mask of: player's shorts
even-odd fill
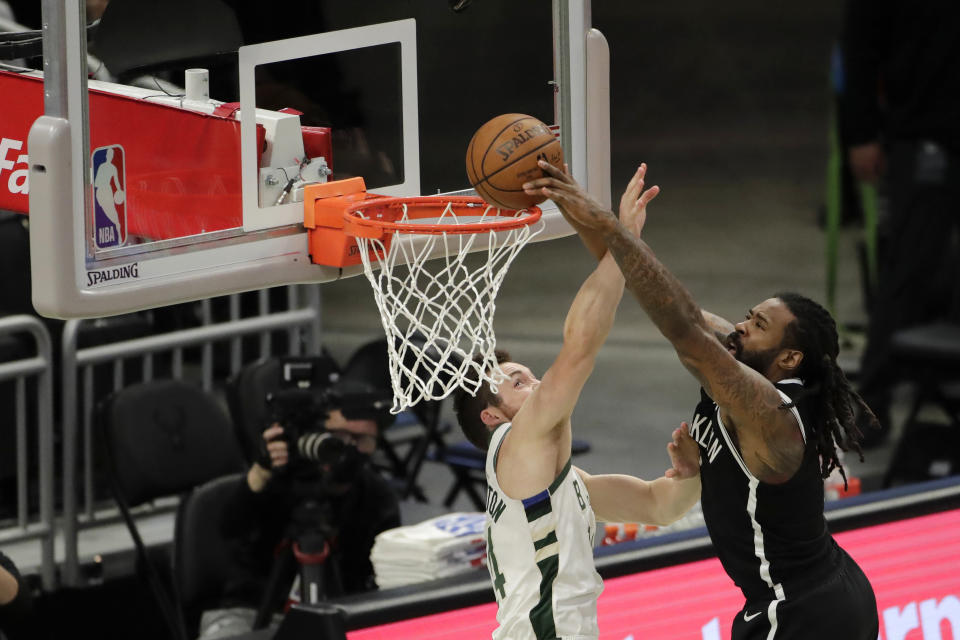
[[[732,640],[876,640],[879,634],[879,619],[874,591],[861,569],[842,549],[838,568],[830,577],[814,588],[795,596],[787,593],[787,599],[779,602],[774,609],[769,601],[749,601],[735,617],[732,627]],[[775,633],[770,634],[772,627],[776,627]]]

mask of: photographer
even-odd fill
[[[330,555],[321,563],[323,595],[328,598],[377,588],[369,556],[376,534],[400,525],[398,500],[387,483],[368,462],[376,447],[378,431],[392,422],[388,403],[373,400],[380,397],[371,386],[346,378],[334,385],[313,410],[290,412],[264,430],[262,457],[250,467],[245,480],[225,506],[220,529],[225,538],[236,541],[238,564],[244,569],[243,578],[224,585],[223,608],[204,612],[200,625],[200,638],[221,638],[251,630],[259,607],[276,614],[282,611],[300,567],[290,547],[309,538],[329,544]]]

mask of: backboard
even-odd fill
[[[218,0],[196,0],[219,20],[159,34],[171,17],[142,15],[163,4],[113,0],[89,46],[113,60],[125,49],[139,65],[105,81],[90,80],[82,52],[87,45],[80,7],[44,0],[45,73],[0,74],[4,87],[16,87],[30,134],[22,153],[29,156],[29,205],[34,305],[41,314],[57,317],[97,317],[287,283],[326,282],[363,273],[360,267],[331,267],[312,263],[303,222],[303,188],[310,183],[362,175],[370,193],[405,196],[471,192],[463,165],[467,144],[477,127],[502,112],[524,112],[555,126],[573,175],[602,201],[610,202],[608,53],[604,36],[590,27],[590,0],[477,1],[456,12],[443,2],[288,3],[276,6],[274,16],[261,5],[229,7]],[[227,29],[242,40],[235,50],[199,53],[195,42],[205,30]],[[543,204],[545,227],[537,242],[573,233],[550,202]],[[169,50],[137,51],[170,40]],[[191,37],[190,46],[177,46],[176,37]]]

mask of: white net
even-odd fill
[[[473,394],[485,380],[495,386],[500,379],[495,354],[494,316],[496,296],[511,263],[526,243],[543,229],[543,222],[539,221],[512,230],[475,233],[395,233],[388,253],[382,241],[356,237],[366,276],[372,286],[387,337],[391,381],[394,395],[393,413],[397,413],[424,400],[440,400],[459,386]],[[491,208],[487,208],[482,215],[458,216],[449,203],[441,215],[429,223],[454,225],[504,219],[490,214]],[[408,222],[406,205],[399,223]],[[474,361],[474,354],[482,354],[482,360]],[[478,254],[468,261],[470,253]]]

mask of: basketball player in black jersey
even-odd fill
[[[859,451],[861,434],[854,420],[855,407],[873,415],[850,386],[836,362],[839,349],[835,323],[824,307],[797,294],[779,294],[754,306],[736,326],[700,309],[684,286],[657,260],[644,241],[624,228],[611,211],[591,197],[568,175],[541,161],[545,176],[524,186],[528,193],[542,193],[556,202],[588,244],[604,242],[625,275],[626,284],[665,337],[672,343],[681,361],[703,387],[689,432],[700,445],[702,505],[707,527],[723,567],[743,593],[747,602],[733,621],[732,640],[876,640],[879,624],[874,591],[862,571],[830,535],[823,514],[823,478],[840,465],[837,447]]]

